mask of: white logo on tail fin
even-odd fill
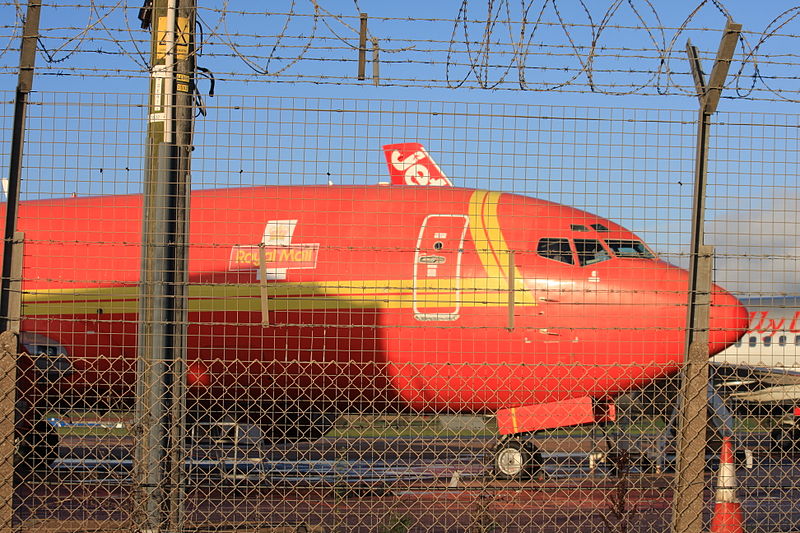
[[[383,148],[393,185],[396,184],[430,186],[453,186],[450,181],[426,151],[421,143],[400,143],[396,144],[384,145]]]

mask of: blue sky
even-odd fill
[[[732,86],[725,96],[779,99],[796,96],[797,86],[791,76],[791,50],[796,49],[800,3],[783,1],[749,2],[610,0],[583,2],[575,0],[495,1],[490,13],[485,2],[406,2],[319,0],[316,20],[311,0],[272,2],[269,9],[283,14],[260,15],[261,2],[200,2],[200,16],[206,43],[199,63],[217,74],[219,94],[242,95],[263,94],[348,97],[602,106],[692,108],[696,105],[686,89],[691,85],[684,49],[689,37],[705,57],[706,70],[717,48],[726,13],[744,25],[744,33],[731,73]],[[130,79],[145,76],[149,36],[135,20],[140,1],[80,8],[70,4],[45,5],[42,16],[43,50],[39,55],[37,89],[103,92],[137,92]],[[369,14],[369,35],[378,42],[382,85],[354,82],[358,9]],[[0,45],[3,86],[13,89],[18,31],[6,26]],[[15,5],[0,2],[0,20],[14,20]],[[748,103],[748,109],[774,110],[778,102]],[[479,45],[487,31],[486,18],[492,19],[489,45]],[[757,92],[750,91],[755,71],[752,59],[758,60]],[[300,79],[324,83],[285,83]],[[424,85],[460,89],[424,89]],[[746,101],[737,98],[737,111]],[[743,69],[739,60],[749,58]],[[663,58],[653,50],[665,50]],[[639,99],[640,94],[659,95]],[[610,93],[632,93],[616,97]],[[520,63],[526,67],[520,77]],[[525,14],[527,25],[519,22]]]
[[[797,249],[792,250],[797,200],[797,82],[794,75],[800,22],[795,3],[597,1],[493,2],[490,45],[480,45],[486,30],[486,2],[319,1],[316,20],[311,1],[273,2],[269,8],[294,15],[258,15],[259,2],[228,3],[223,17],[220,2],[199,2],[206,43],[199,64],[216,74],[216,97],[204,96],[208,115],[198,119],[193,179],[196,188],[274,183],[371,183],[386,179],[380,144],[420,139],[457,184],[518,192],[573,205],[611,218],[640,233],[656,250],[670,255],[685,251],[688,240],[696,110],[684,49],[687,37],[700,48],[709,71],[728,11],[746,32],[731,69],[731,84],[715,118],[709,194],[709,240],[722,247],[718,278],[745,292],[798,291]],[[45,6],[42,19],[43,38],[30,114],[24,198],[140,191],[146,109],[148,33],[138,28],[137,3],[83,8]],[[2,165],[6,168],[18,29],[5,25],[0,44],[0,89],[6,91],[0,125]],[[358,9],[369,14],[369,30],[380,46],[380,86],[354,81],[357,54],[353,47]],[[753,282],[753,270],[771,271],[770,282]],[[13,19],[14,4],[2,3],[0,20]],[[519,24],[525,8],[529,25]],[[324,83],[290,83],[300,79]]]

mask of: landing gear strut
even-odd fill
[[[541,453],[533,443],[532,435],[528,433],[501,436],[494,450],[493,467],[496,477],[500,479],[521,480],[532,478],[541,468],[542,462]]]

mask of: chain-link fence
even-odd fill
[[[191,150],[154,138],[154,124],[166,123],[151,98],[160,90],[122,68],[116,76],[136,89],[81,91],[55,87],[28,95],[22,179],[17,208],[10,188],[4,210],[15,209],[16,232],[4,242],[10,269],[8,331],[0,340],[4,402],[0,402],[0,520],[15,531],[663,531],[673,527],[682,466],[676,455],[691,438],[678,413],[695,398],[681,397],[689,314],[690,254],[698,147],[696,111],[683,110],[324,96],[194,96]],[[698,396],[709,421],[702,442],[705,469],[689,482],[700,489],[700,527],[726,520],[725,531],[792,531],[800,521],[797,490],[800,317],[797,270],[797,115],[721,112],[714,114],[709,142],[704,242],[713,246],[713,286],[695,313],[706,312],[711,385]],[[40,39],[50,59],[81,54],[106,38],[127,57],[147,48],[146,41],[119,37],[131,24],[112,26],[112,7],[98,7],[79,42]],[[5,92],[0,120],[0,160],[14,166],[14,94]],[[344,19],[358,47],[358,18],[342,19],[314,2],[315,11],[278,20],[315,20],[333,34]],[[298,62],[324,50],[319,32],[297,38]],[[279,62],[290,31],[284,28],[270,54],[258,48],[247,57]],[[472,71],[478,78],[498,67],[474,59]],[[451,26],[470,25],[466,2]],[[217,23],[209,34],[236,37]]]

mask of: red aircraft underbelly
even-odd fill
[[[431,327],[414,319],[405,309],[355,309],[281,313],[280,322],[263,327],[260,312],[208,312],[189,315],[187,383],[193,396],[224,401],[294,399],[303,403],[323,403],[345,409],[381,409],[390,405],[422,411],[493,412],[510,406],[543,403],[583,396],[602,397],[613,396],[656,377],[676,373],[682,359],[683,342],[682,317],[662,314],[664,328],[644,331],[635,318],[604,328],[587,327],[585,319],[550,321],[550,328],[539,328],[538,315],[559,304],[544,304],[531,308],[517,308],[518,313],[532,317],[518,319],[514,329],[485,325],[494,319],[485,310],[465,311],[457,322]],[[58,383],[57,389],[66,396],[132,396],[135,390],[136,362],[136,315],[108,315],[43,321],[27,320],[22,327],[32,331],[45,329],[59,333],[58,341],[72,352],[73,372]],[[503,309],[493,311],[499,324],[506,318]]]

